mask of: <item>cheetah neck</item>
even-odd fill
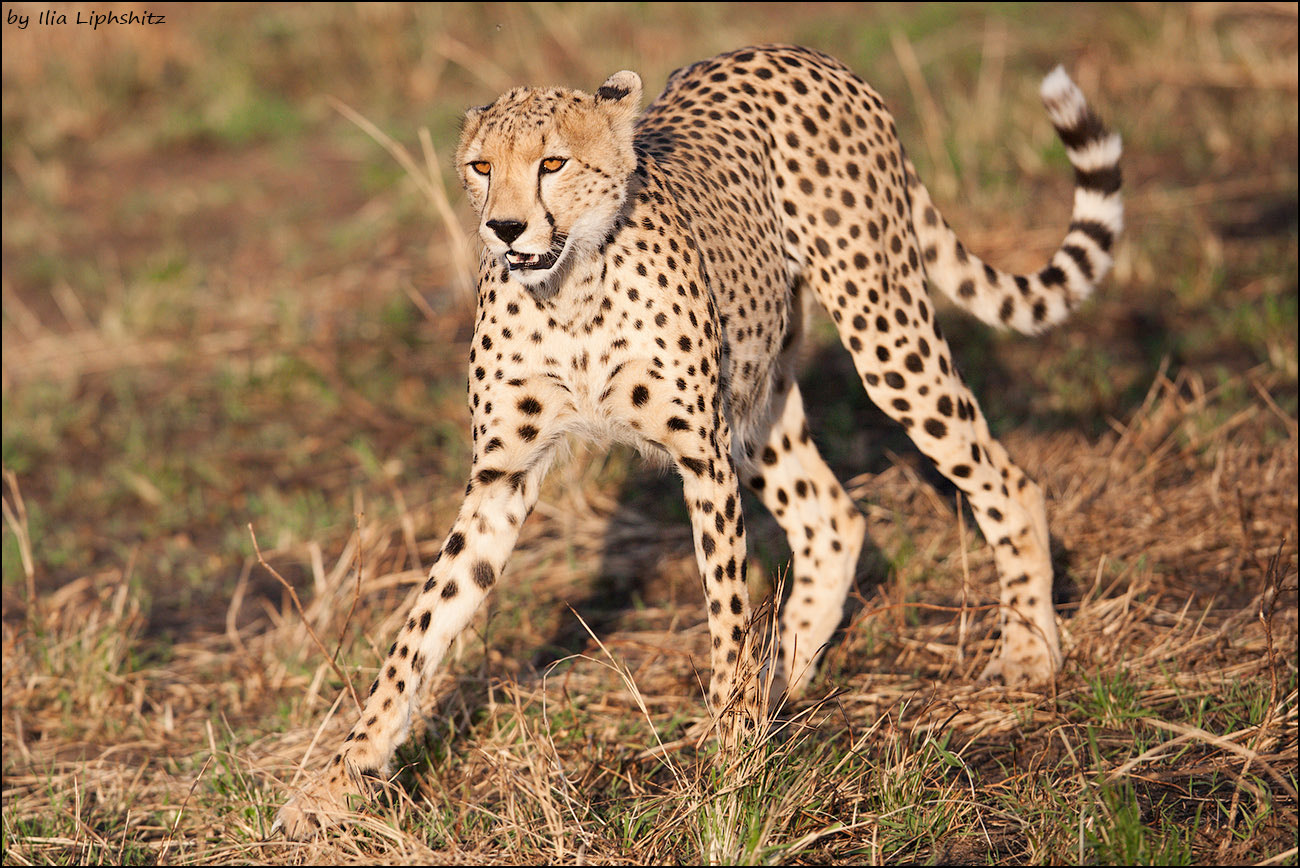
[[[590,330],[590,323],[600,318],[600,304],[605,291],[601,280],[603,265],[600,257],[587,250],[572,250],[544,282],[528,284],[515,280],[510,281],[546,311],[560,329],[568,332],[584,329]]]

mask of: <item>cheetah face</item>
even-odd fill
[[[576,90],[519,88],[508,92],[491,104],[467,111],[455,160],[461,179],[479,219],[479,234],[486,247],[498,257],[514,278],[535,292],[558,289],[559,278],[575,261],[598,248],[612,228],[627,196],[628,180],[637,163],[632,141],[642,90],[640,77],[626,70],[611,76],[593,96]]]

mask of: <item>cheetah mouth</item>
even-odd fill
[[[505,253],[504,258],[511,271],[520,270],[543,270],[551,268],[556,264],[559,258],[559,254],[554,252],[543,254],[522,253],[510,250]]]
[[[546,271],[554,268],[563,257],[567,249],[568,233],[556,233],[552,236],[548,251],[544,253],[526,253],[509,249],[503,254],[503,258],[511,271]]]

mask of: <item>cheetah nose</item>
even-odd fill
[[[485,222],[504,243],[510,244],[520,236],[526,228],[526,223],[515,220],[501,220],[493,219]]]

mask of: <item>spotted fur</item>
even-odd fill
[[[986,673],[1011,681],[1050,679],[1060,663],[1044,495],[990,435],[980,409],[959,375],[934,316],[926,279],[985,322],[1033,333],[1063,319],[1107,272],[1121,223],[1119,140],[1104,129],[1062,69],[1047,76],[1041,93],[1076,171],[1075,205],[1069,232],[1047,265],[1034,275],[1009,275],[985,264],[965,249],[936,209],[898,141],[893,120],[875,91],[835,59],[807,48],[770,46],[732,52],[675,72],[662,95],[640,114],[641,82],[635,72],[617,72],[593,94],[567,89],[516,89],[466,115],[456,159],[482,238],[476,325],[468,362],[474,460],[463,506],[354,726],[326,769],[281,811],[276,824],[292,837],[310,836],[379,775],[407,733],[419,694],[447,648],[497,582],[558,445],[569,434],[625,441],[672,459],[682,476],[713,641],[709,707],[726,710],[756,667],[745,641],[750,620],[740,484],[754,491],[788,534],[793,554],[793,589],[784,611],[777,677],[794,694],[807,685],[821,649],[838,624],[863,541],[866,522],[819,454],[810,436],[793,370],[807,304],[820,303],[832,316],[868,394],[964,494],[993,549],[1001,584],[1002,647]]]

